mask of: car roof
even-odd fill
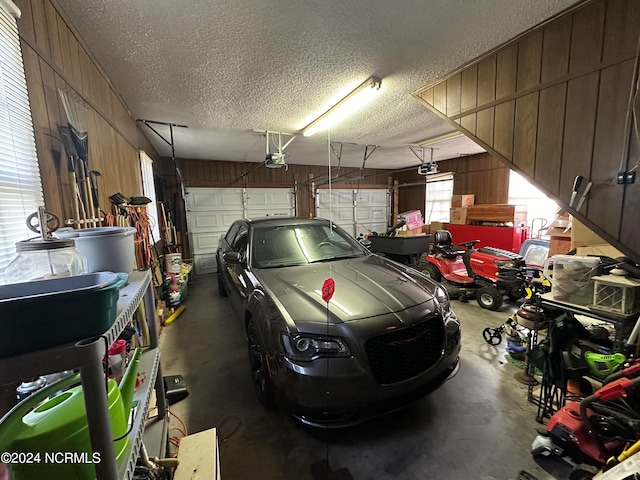
[[[329,219],[319,218],[310,218],[280,217],[263,217],[265,218],[249,219],[245,220],[254,227],[269,227],[293,225],[325,224],[329,223]]]

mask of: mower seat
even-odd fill
[[[463,247],[453,244],[451,235],[448,230],[437,230],[434,236],[433,252],[437,254],[441,254],[444,258],[448,258],[452,259],[464,254],[466,250]]]

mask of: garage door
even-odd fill
[[[389,195],[386,189],[362,189],[358,191],[351,189],[332,189],[330,193],[329,189],[317,189],[316,194],[316,203],[318,217],[330,218],[353,236],[370,231],[381,233],[387,230],[389,215]]]
[[[232,222],[241,218],[257,218],[271,216],[295,216],[295,197],[292,189],[278,188],[269,189],[251,188],[246,189],[238,188],[187,188],[186,193],[186,203],[190,248],[194,261],[196,274],[216,272],[215,254],[220,236],[225,234]]]

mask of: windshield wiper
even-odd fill
[[[332,261],[341,259],[354,258],[358,257],[363,255],[356,253],[348,253],[350,254],[335,255],[316,260],[309,262],[310,263],[319,263]]]

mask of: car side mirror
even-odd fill
[[[241,256],[239,252],[224,252],[223,257],[224,261],[229,264],[237,264],[241,263]]]

